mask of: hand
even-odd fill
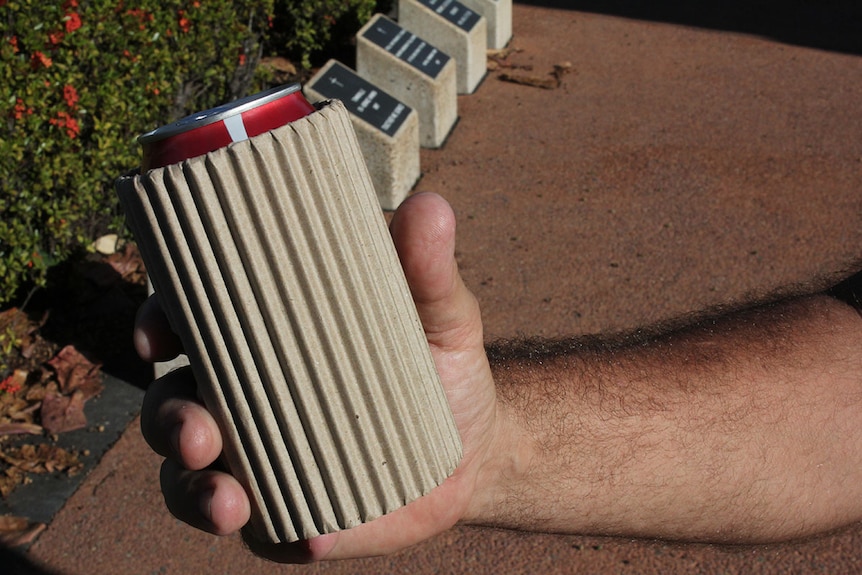
[[[483,464],[490,459],[492,439],[498,417],[494,385],[484,348],[480,314],[477,302],[461,280],[454,257],[455,216],[446,201],[434,194],[419,194],[406,200],[395,214],[390,229],[431,348],[436,365],[458,425],[464,448],[464,458],[453,475],[428,495],[392,513],[355,528],[294,543],[266,544],[246,538],[253,552],[282,563],[362,557],[393,552],[429,538],[476,513],[479,497],[474,497]],[[213,534],[226,535],[241,529],[249,520],[251,504],[236,478],[213,467],[222,450],[222,440],[215,421],[197,397],[195,383],[188,369],[179,369],[154,382],[145,396],[141,419],[143,435],[153,449],[167,458],[161,470],[161,486],[169,510],[179,519]],[[134,337],[138,353],[147,361],[165,361],[177,355],[181,349],[154,297],[149,299],[140,309]]]

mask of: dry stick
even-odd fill
[[[571,70],[572,65],[568,62],[558,64],[554,65],[554,69],[551,73],[552,78],[544,78],[533,76],[527,76],[505,72],[498,74],[499,80],[546,89],[558,89],[562,83],[562,77]]]

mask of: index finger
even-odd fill
[[[177,335],[172,331],[168,320],[155,295],[151,295],[140,307],[137,314],[133,337],[136,350],[139,356],[144,360],[150,362],[168,361],[182,353],[182,345]]]

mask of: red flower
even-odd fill
[[[78,136],[80,132],[80,128],[78,123],[75,118],[69,118],[66,123],[67,133],[68,136],[73,139]]]
[[[67,15],[65,24],[67,32],[71,33],[79,29],[82,25],[82,21],[79,14],[75,12],[73,12]]]
[[[66,84],[63,89],[64,97],[67,105],[71,109],[75,109],[78,101],[79,100],[79,96],[76,90],[73,86]]]
[[[123,51],[123,57],[131,61],[132,62],[137,62],[139,58],[139,56],[138,55],[134,55],[127,49]]]
[[[13,49],[13,53],[17,53],[19,52],[18,41],[17,36],[13,36],[9,38],[9,43],[12,45]]]
[[[63,9],[68,11],[69,9],[73,8],[77,8],[79,4],[77,0],[66,0],[63,4]]]
[[[62,41],[64,37],[64,33],[61,31],[56,31],[58,32],[49,33],[49,39],[51,46],[55,46],[59,45]]]
[[[67,136],[72,139],[76,138],[80,132],[80,128],[77,120],[69,115],[68,113],[62,111],[57,113],[57,117],[49,120],[50,124],[57,126],[66,130]]]
[[[13,115],[14,119],[18,120],[22,119],[26,115],[32,115],[34,111],[32,107],[26,107],[23,100],[20,98],[16,98],[16,103],[13,109]]]
[[[39,51],[34,51],[31,57],[31,66],[34,70],[38,69],[40,65],[46,68],[50,67],[53,63],[51,59]]]
[[[139,30],[145,30],[146,28],[145,22],[152,22],[154,18],[153,14],[147,12],[142,9],[136,8],[134,9],[130,9],[125,12],[125,15],[131,16],[135,18],[139,21]]]
[[[20,382],[20,378],[16,377],[16,374],[14,374],[9,376],[0,383],[0,391],[10,394],[16,393],[22,389],[22,386]]]
[[[179,27],[183,33],[188,33],[191,27],[191,23],[189,19],[185,17],[185,13],[182,9],[177,12],[179,17],[178,22]]]

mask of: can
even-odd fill
[[[138,140],[143,149],[142,172],[176,163],[211,152],[235,142],[246,140],[309,115],[316,108],[303,97],[300,84],[294,83],[277,87],[201,112],[196,113],[141,135]]]

